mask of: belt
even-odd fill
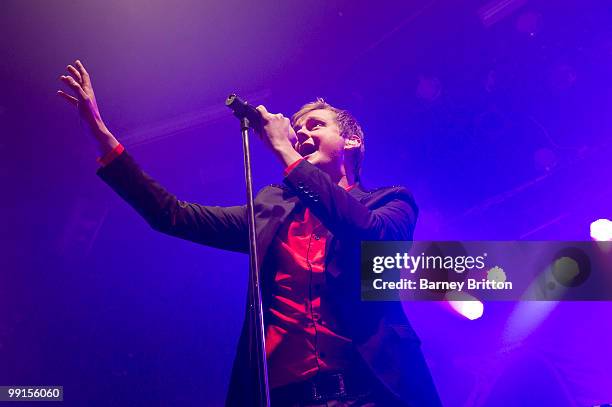
[[[331,400],[339,400],[357,397],[370,393],[370,389],[368,385],[354,375],[348,375],[344,372],[336,372],[332,373],[320,373],[308,380],[271,389],[272,405],[291,402],[304,402],[308,403],[317,402],[323,402]]]

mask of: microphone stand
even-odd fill
[[[248,300],[248,315],[250,327],[249,347],[251,359],[251,364],[255,363],[257,374],[257,384],[256,389],[258,406],[265,407],[270,407],[270,401],[267,365],[265,349],[265,337],[260,274],[259,270],[253,197],[253,189],[249,140],[249,129],[252,124],[247,116],[251,116],[253,114],[234,109],[231,105],[235,99],[242,102],[237,96],[231,94],[225,104],[234,110],[234,114],[240,119],[241,132],[243,144],[244,164],[247,200],[247,210],[250,250],[250,266]]]

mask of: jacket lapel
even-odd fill
[[[340,270],[336,267],[328,267],[330,263],[333,258],[333,254],[337,251],[331,249],[336,245],[336,238],[331,235],[331,232],[327,231],[327,237],[325,251],[325,263],[326,271],[336,278],[340,275]],[[358,184],[348,192],[348,193],[360,202],[363,203],[364,199],[370,195],[370,194],[362,189],[360,184]]]
[[[258,264],[262,266],[265,255],[268,251],[271,243],[279,228],[288,218],[291,213],[295,211],[298,204],[299,199],[287,189],[272,187],[258,195],[255,203],[256,225],[256,229],[258,248]]]

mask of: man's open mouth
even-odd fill
[[[317,149],[315,145],[310,143],[306,143],[299,146],[298,151],[301,156],[304,157],[313,153],[317,151]]]

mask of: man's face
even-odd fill
[[[320,167],[338,167],[342,164],[344,157],[344,152],[345,140],[340,134],[340,130],[336,121],[336,113],[325,109],[318,109],[309,112],[300,117],[293,126],[297,137],[297,142],[294,147],[298,153],[304,157],[311,163]]]

